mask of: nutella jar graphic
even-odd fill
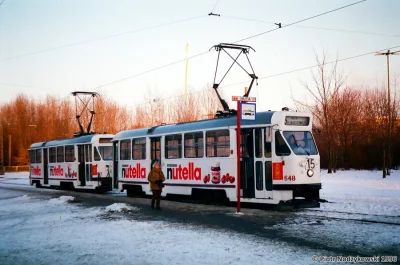
[[[220,162],[215,162],[213,166],[211,166],[212,176],[212,180],[211,180],[213,184],[219,184],[221,179],[221,175]]]

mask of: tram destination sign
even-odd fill
[[[252,97],[236,96],[232,96],[232,101],[236,101],[249,102],[256,102],[256,97]]]

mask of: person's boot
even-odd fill
[[[161,210],[160,206],[158,206],[157,205],[156,210]]]
[[[151,204],[151,209],[154,209],[154,204]]]

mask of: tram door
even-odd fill
[[[272,198],[272,170],[271,147],[271,132],[270,128],[255,128],[247,129],[241,129],[242,136],[241,141],[241,184],[243,191],[243,198]]]
[[[153,165],[153,162],[157,160],[160,164],[161,166],[161,137],[152,137],[151,139],[150,137],[151,145],[151,162]]]
[[[48,167],[48,150],[49,149],[45,148],[43,150],[43,160],[42,158],[43,164],[44,180],[43,184],[45,184],[43,185],[49,184],[48,181],[48,174],[49,176]]]
[[[114,189],[118,188],[118,167],[119,153],[118,142],[113,142],[113,177],[114,181],[113,186]]]
[[[78,160],[79,164],[78,168],[79,174],[79,181],[81,182],[80,186],[86,186],[86,182],[92,180],[92,147],[91,143],[86,145],[78,145]]]
[[[80,186],[86,186],[85,175],[85,145],[78,145],[78,164],[79,162],[78,168],[78,172],[79,176]]]

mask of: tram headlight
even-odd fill
[[[314,175],[314,171],[311,169],[307,170],[307,173],[308,177],[312,177]]]

